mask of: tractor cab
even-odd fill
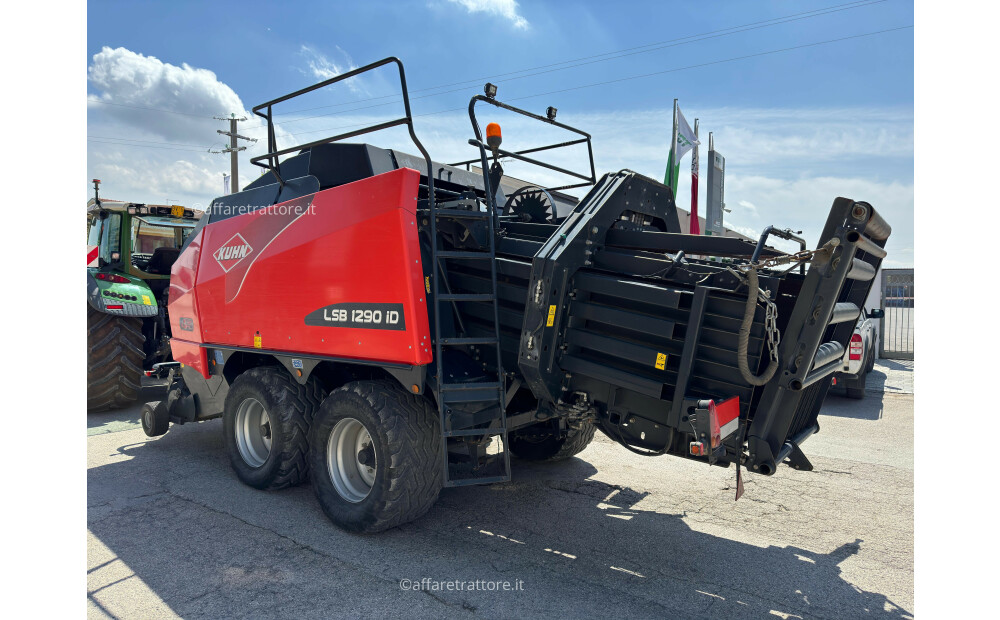
[[[88,316],[88,409],[94,411],[125,405],[137,398],[141,370],[170,359],[168,319],[166,305],[171,267],[179,255],[181,247],[201,218],[202,211],[175,205],[155,205],[100,199],[97,192],[99,181],[95,179],[95,194],[87,204],[88,234],[87,284]]]
[[[171,267],[185,241],[200,219],[202,212],[178,206],[150,205],[103,200],[98,204],[88,204],[88,242],[93,254],[88,266],[119,271],[143,280],[168,279]]]

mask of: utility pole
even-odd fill
[[[230,137],[230,145],[221,151],[208,151],[212,153],[230,153],[231,157],[231,172],[230,183],[231,193],[235,193],[239,191],[238,175],[238,152],[246,149],[246,146],[238,146],[237,141],[239,139],[256,142],[256,139],[237,134],[237,122],[246,121],[246,117],[236,118],[233,112],[229,118],[223,117],[214,117],[216,120],[229,121],[230,125],[229,132],[217,130],[217,133]]]

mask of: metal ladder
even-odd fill
[[[434,296],[435,322],[435,349],[437,398],[442,429],[444,480],[445,487],[510,481],[510,470],[505,405],[505,389],[500,347],[495,254],[495,210],[487,199],[485,211],[479,209],[480,201],[473,197],[440,203],[430,202],[431,230],[432,292]],[[448,219],[489,221],[487,247],[477,250],[447,250],[440,247],[441,239],[438,233],[438,221]],[[442,310],[448,303],[452,306],[457,326],[462,326],[460,305],[468,303],[489,303],[493,310],[492,335],[473,337],[467,334],[442,334]],[[491,288],[489,293],[453,293],[448,283],[446,265],[455,260],[483,260],[489,263]],[[495,352],[495,371],[486,370],[486,381],[462,382],[455,378],[461,372],[456,366],[456,360],[446,353],[451,347],[479,346]],[[469,455],[465,458],[460,451],[449,453],[449,438],[463,438]],[[480,454],[486,450],[481,444],[494,444],[499,438],[496,454]]]

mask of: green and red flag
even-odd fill
[[[697,137],[682,114],[675,100],[674,107],[674,118],[671,147],[664,179],[664,184],[671,187],[676,198],[680,167],[680,161],[686,153],[692,150],[696,144],[700,144]]]

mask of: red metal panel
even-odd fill
[[[201,345],[197,343],[187,342],[174,337],[170,341],[173,360],[191,367],[200,373],[205,379],[209,379],[209,372],[207,356],[207,350]]]
[[[197,311],[197,290],[195,286],[203,239],[203,231],[199,231],[184,251],[179,256],[172,267],[168,295],[169,321],[172,337],[188,341],[202,341],[201,325]]]
[[[207,225],[204,229],[196,276],[198,340],[207,343],[254,348],[254,336],[260,335],[259,348],[393,363],[428,364],[432,358],[416,217],[419,172],[401,169]],[[174,337],[184,337],[177,329],[172,289],[170,311]],[[338,321],[341,311],[348,321]],[[390,324],[389,316],[399,320]]]

